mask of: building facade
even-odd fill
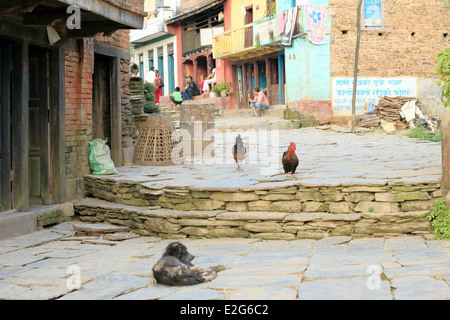
[[[233,82],[235,89],[235,108],[247,108],[253,86],[266,87],[271,104],[283,103],[302,112],[313,116],[321,123],[332,121],[347,121],[351,116],[351,102],[356,40],[356,14],[358,1],[324,0],[279,0],[275,3],[269,0],[263,1],[228,0],[223,6],[230,5],[231,28],[213,38],[214,58],[229,61],[233,72],[227,79]],[[435,80],[427,74],[434,68],[438,52],[449,46],[449,14],[440,0],[397,1],[389,6],[383,1],[362,0],[361,46],[359,60],[356,108],[358,114],[364,113],[364,104],[368,102],[377,103],[380,96],[411,96],[419,98],[428,114],[439,114],[443,106],[440,100],[440,88],[434,85]],[[297,15],[290,43],[283,43],[290,11],[294,7]],[[433,23],[426,17],[433,17]]]
[[[168,32],[166,21],[172,18],[176,12],[179,5],[180,1],[172,0],[158,1],[160,0],[147,0],[145,3],[145,10],[148,14],[144,21],[142,30],[134,30],[130,31],[130,36],[131,44],[134,49],[134,60],[139,65],[141,78],[145,79],[150,67],[154,67],[162,78],[165,85],[163,88],[163,95],[168,95],[172,93],[177,85],[179,60],[177,55],[178,45],[176,36]]]
[[[131,144],[131,116],[128,86],[130,58],[128,29],[141,28],[145,15],[142,0],[121,0],[115,1],[103,0],[84,2],[68,0],[51,0],[47,1],[20,1],[0,6],[0,46],[1,72],[0,91],[1,119],[0,123],[1,139],[0,157],[1,169],[0,211],[16,210],[27,211],[32,205],[43,205],[60,203],[78,198],[83,195],[83,175],[90,173],[88,156],[89,142],[95,138],[108,139],[113,160],[117,166],[122,165],[123,154]]]

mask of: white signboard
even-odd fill
[[[381,97],[386,96],[397,97],[395,96],[413,97],[417,96],[417,78],[358,78],[356,97],[356,115],[364,114],[364,105],[366,102],[373,103],[375,106],[379,101]],[[353,87],[353,78],[332,78],[332,102],[333,116],[351,116],[352,97]]]
[[[224,27],[213,27],[215,28],[210,28],[200,29],[200,36],[201,46],[213,45],[212,44],[212,37],[219,34],[224,32]]]

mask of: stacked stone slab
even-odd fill
[[[113,202],[120,208],[115,211],[108,208],[104,212],[101,206],[76,206],[82,220],[91,221],[106,221],[135,227],[136,232],[144,234],[156,234],[162,237],[222,237],[226,236],[255,237],[270,239],[322,238],[330,236],[346,235],[356,237],[375,236],[393,236],[407,234],[428,234],[431,226],[428,216],[428,210],[441,195],[440,184],[436,182],[422,183],[406,183],[400,182],[359,185],[353,184],[320,185],[304,184],[297,182],[285,187],[209,188],[151,186],[142,181],[118,180],[105,177],[101,178],[90,175],[85,177],[85,188],[89,196]],[[136,208],[125,214],[121,211],[124,205]],[[159,206],[160,210],[147,210],[147,206]]]

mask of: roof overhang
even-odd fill
[[[182,14],[174,16],[173,18],[167,20],[165,24],[172,24],[178,21],[181,21],[185,19],[193,16],[213,7],[226,1],[224,0],[215,0],[208,3],[207,4],[197,7],[193,8],[191,11],[182,13]]]
[[[144,19],[146,12],[139,12],[130,8],[125,8],[121,7],[110,0],[4,0],[0,0],[0,14],[11,13],[20,13],[24,15],[23,24],[27,26],[43,26],[54,25],[59,22],[65,24],[74,11],[70,11],[70,6],[79,8],[80,16],[80,29],[67,29],[67,36],[71,38],[77,38],[90,37],[100,33],[110,34],[120,29],[142,29]]]

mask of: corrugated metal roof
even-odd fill
[[[191,4],[191,2],[183,3],[180,6],[177,10],[176,15],[172,18],[166,21],[167,24],[171,24],[177,21],[179,21],[199,13],[225,1],[226,0],[200,0],[195,3],[196,4]]]

